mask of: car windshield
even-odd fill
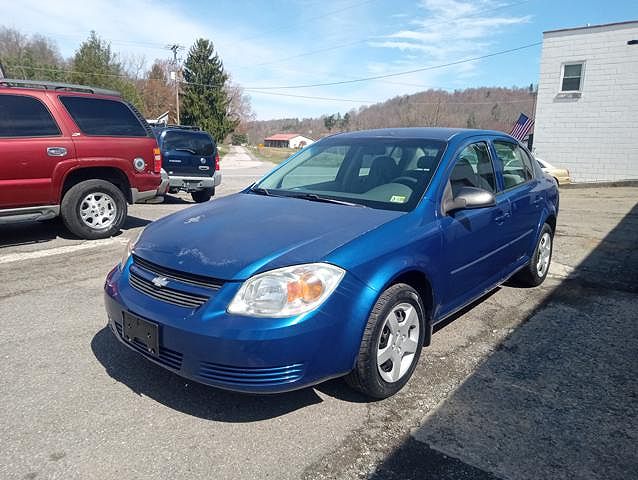
[[[253,187],[253,191],[263,194],[298,197],[316,201],[336,200],[380,209],[410,211],[416,206],[428,186],[445,148],[446,142],[424,139],[368,138],[347,138],[333,137],[316,143],[306,148]]]
[[[178,131],[167,131],[164,136],[163,143],[163,148],[165,151],[176,150],[182,150],[200,156],[209,156],[213,155],[214,149],[214,145],[211,139],[206,133],[200,132]]]

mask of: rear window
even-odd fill
[[[45,105],[37,99],[32,97],[19,95],[0,95],[0,137],[36,137],[59,136],[60,130]]]
[[[120,101],[94,98],[61,96],[60,100],[82,132],[88,135],[99,136],[134,137],[149,137],[148,131],[128,105]]]
[[[214,145],[211,138],[207,134],[184,131],[167,131],[164,136],[162,146],[165,151],[175,150],[180,151],[184,151],[201,156],[211,156],[214,152]]]

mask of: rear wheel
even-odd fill
[[[407,284],[395,284],[382,293],[370,314],[364,333],[354,370],[345,378],[348,384],[366,395],[376,398],[386,398],[396,393],[407,383],[416,367],[422,349],[425,329],[425,317],[423,305],[417,292]]]
[[[522,286],[533,287],[540,285],[545,280],[550,266],[553,246],[553,230],[548,224],[544,224],[534,252],[528,264],[514,276],[514,282]]]
[[[65,225],[72,233],[81,238],[90,239],[97,239],[110,237],[119,231],[127,216],[127,202],[122,192],[112,183],[102,180],[88,180],[79,183],[70,188],[63,198],[61,205],[61,216]]]
[[[205,189],[199,190],[191,193],[191,195],[193,199],[196,203],[201,203],[209,201],[214,194],[215,192],[214,188],[207,188]]]

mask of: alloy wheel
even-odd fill
[[[537,272],[539,277],[543,277],[546,273],[549,266],[551,253],[551,241],[552,243],[551,235],[546,231],[541,237],[539,244],[538,250],[537,265],[536,263]]]
[[[99,192],[94,192],[89,194],[81,201],[79,211],[81,220],[88,226],[93,229],[107,229],[116,221],[117,213],[117,207],[115,202],[111,196],[105,193]]]
[[[420,334],[418,313],[415,307],[408,303],[400,303],[394,307],[385,319],[382,327],[377,349],[377,368],[382,379],[389,383],[397,382],[408,372],[414,360]]]

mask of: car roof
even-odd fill
[[[475,136],[484,135],[488,135],[510,137],[506,133],[492,130],[453,128],[423,127],[405,127],[403,128],[389,128],[365,130],[335,134],[330,138],[382,138],[425,139],[445,141],[449,141],[453,138],[460,140]]]

